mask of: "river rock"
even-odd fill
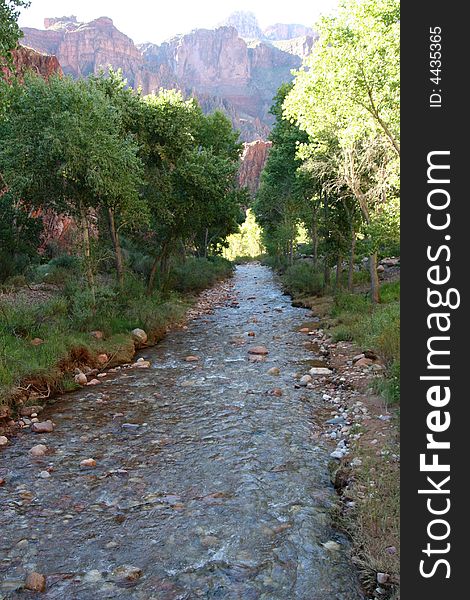
[[[264,356],[268,354],[269,354],[269,352],[266,347],[262,346],[254,346],[248,350],[248,353],[254,355],[259,355]]]
[[[270,395],[277,396],[275,397],[280,397],[284,394],[283,393],[282,389],[278,388],[275,388],[270,391]]]
[[[100,365],[103,365],[107,363],[109,359],[107,354],[100,354],[97,356],[97,360]]]
[[[150,361],[140,360],[131,365],[132,368],[138,368],[142,369],[146,368],[150,368],[151,364]]]
[[[310,375],[305,375],[300,378],[299,383],[300,386],[305,387],[310,383],[313,381],[312,376]]]
[[[256,333],[254,331],[250,331],[246,334],[250,337],[256,337]]]
[[[326,548],[327,550],[332,551],[338,551],[341,549],[341,545],[334,541],[331,540],[324,543],[322,543],[322,546]]]
[[[42,479],[47,479],[51,477],[50,473],[46,470],[42,471],[37,476]]]
[[[271,367],[267,372],[268,375],[278,376],[280,373],[280,369],[277,367]]]
[[[372,359],[366,358],[365,357],[360,359],[355,363],[356,368],[357,367],[366,367],[371,366],[374,362]]]
[[[90,468],[92,468],[96,466],[97,464],[96,460],[91,458],[80,461],[80,465],[81,467]]]
[[[207,535],[201,539],[201,545],[205,547],[205,548],[209,548],[217,545],[219,541],[217,537],[212,535]]]
[[[190,355],[185,358],[186,363],[187,362],[195,362],[199,361],[199,357],[194,355]]]
[[[366,357],[365,356],[364,352],[353,357],[352,360],[353,364],[357,363],[360,360]]]
[[[82,386],[83,386],[87,385],[88,381],[87,377],[84,373],[80,373],[76,375],[74,379],[76,383]]]
[[[0,405],[0,419],[5,419],[10,417],[11,415],[11,410],[9,406],[4,404],[2,405]]]
[[[31,427],[31,430],[36,433],[49,433],[53,432],[54,428],[52,421],[48,420],[46,421],[33,423]]]
[[[46,445],[40,444],[33,446],[29,451],[30,455],[34,457],[40,457],[44,456],[47,452],[48,449]]]
[[[310,331],[308,327],[303,327],[305,328],[302,328],[298,331],[301,333],[309,333],[309,331]]]
[[[88,571],[84,576],[83,579],[84,582],[89,583],[98,583],[98,582],[102,581],[102,575],[100,571],[96,569]]]
[[[38,405],[34,405],[36,406],[25,406],[20,409],[20,415],[26,417],[31,417],[36,414],[40,413],[43,409],[43,407]]]
[[[314,367],[309,370],[309,374],[312,376],[329,375],[333,373],[329,368],[323,367]]]
[[[338,459],[338,460],[343,458],[343,452],[340,450],[334,450],[330,455],[331,458]]]
[[[87,384],[87,386],[92,386],[99,385],[101,382],[97,379],[93,378],[95,379],[90,380]]]
[[[141,329],[137,328],[131,331],[131,333],[133,341],[137,344],[144,344],[148,341],[148,337],[145,331]]]
[[[9,443],[9,441],[7,437],[2,435],[1,437],[0,435],[0,447],[5,446]]]
[[[389,257],[381,260],[380,263],[381,264],[387,267],[392,267],[400,265],[400,258],[394,257]]]
[[[117,580],[126,581],[135,581],[139,579],[143,575],[143,571],[139,568],[131,565],[122,565],[118,567],[113,571],[113,575]]]
[[[381,585],[384,584],[385,584],[389,581],[390,577],[390,575],[386,573],[377,572],[377,583]]]
[[[249,361],[252,362],[263,362],[266,360],[265,356],[261,355],[250,354],[249,357]]]
[[[333,417],[333,418],[326,421],[326,424],[337,425],[341,425],[345,424],[345,420],[344,417],[336,416],[338,417]]]
[[[25,581],[25,585],[24,587],[28,590],[42,593],[46,591],[46,577],[42,574],[35,572],[31,572],[27,574]]]

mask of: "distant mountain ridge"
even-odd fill
[[[256,16],[253,12],[247,11],[236,11],[220,24],[220,26],[231,26],[235,28],[241,37],[249,39],[254,39],[266,41],[283,41],[306,36],[317,37],[313,29],[304,25],[298,24],[289,24],[277,23],[269,26],[263,30],[260,26]]]
[[[45,19],[45,30],[23,27],[24,37],[21,43],[38,51],[56,56],[64,72],[75,77],[85,77],[109,65],[121,69],[130,86],[141,87],[145,94],[161,88],[180,88],[185,94],[197,96],[204,110],[208,112],[218,107],[227,113],[245,142],[268,137],[272,119],[269,110],[278,87],[283,83],[292,79],[291,71],[301,65],[301,54],[309,52],[314,42],[313,32],[302,25],[273,25],[263,32],[253,14],[239,12],[226,19],[229,24],[212,29],[197,29],[189,33],[177,36],[161,44],[142,44],[137,46],[130,38],[116,28],[110,18],[102,17],[83,24],[74,16]],[[292,37],[298,33],[306,33],[297,44]],[[285,35],[288,39],[280,40]]]

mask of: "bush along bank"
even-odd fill
[[[293,292],[293,283],[304,290],[305,284],[296,281],[294,274],[299,273],[304,277],[305,266],[281,275],[281,279],[292,296],[294,304],[312,309],[311,321],[301,328],[299,333],[305,335],[305,346],[312,351],[313,365],[309,372],[298,374],[297,385],[305,388],[307,397],[310,390],[322,397],[322,408],[315,416],[316,435],[330,444],[330,470],[332,482],[338,494],[338,502],[334,514],[337,525],[349,534],[353,544],[354,559],[360,571],[363,584],[368,598],[399,598],[399,432],[398,428],[399,394],[398,376],[399,372],[399,281],[382,283],[382,304],[373,307],[362,291],[314,296],[311,291]]]
[[[148,296],[141,280],[135,277],[128,277],[124,290],[101,282],[93,299],[79,279],[72,284],[70,276],[64,284],[32,283],[25,286],[20,282],[4,286],[0,301],[0,427],[5,434],[19,424],[12,417],[18,416],[26,417],[25,425],[30,426],[31,415],[37,413],[30,408],[40,408],[56,394],[76,389],[81,385],[97,385],[104,374],[111,372],[119,365],[131,362],[137,349],[153,345],[160,340],[171,326],[182,323],[187,313],[197,315],[226,293],[222,285],[219,293],[207,293],[202,295],[202,308],[196,309],[201,302],[196,294],[232,276],[232,264],[225,260],[189,259],[171,272],[172,290],[164,292],[157,291]],[[135,367],[144,368],[148,363],[140,361]]]

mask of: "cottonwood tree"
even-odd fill
[[[279,258],[286,257],[292,264],[295,241],[297,234],[299,222],[303,220],[310,195],[310,178],[298,170],[303,161],[296,154],[299,143],[305,142],[308,138],[295,124],[282,119],[282,108],[284,100],[293,87],[286,83],[279,89],[270,112],[277,118],[270,136],[273,145],[269,153],[265,168],[262,173],[260,187],[254,205],[254,210],[258,223],[263,227],[263,241],[267,248]]]
[[[346,185],[356,202],[368,227],[372,227],[372,215],[376,213],[376,205],[388,201],[387,190],[394,186],[397,178],[400,149],[399,140],[399,4],[397,0],[343,0],[336,16],[323,18],[318,27],[320,37],[311,56],[307,58],[304,66],[296,75],[294,86],[284,103],[284,116],[307,133],[311,139],[311,152],[319,151],[324,154],[324,148],[334,139],[337,180],[338,186]],[[370,256],[371,296],[374,303],[380,300],[377,272],[377,253],[372,251]],[[396,185],[392,197],[397,195]]]
[[[22,84],[15,81],[7,90],[9,109],[6,117],[0,121],[0,169],[13,198],[35,208],[73,216],[80,226],[86,275],[93,298],[95,293],[95,278],[92,253],[90,216],[97,213],[104,203],[109,206],[129,209],[130,204],[138,201],[138,187],[142,172],[142,164],[137,155],[138,147],[132,139],[121,135],[118,116],[104,93],[87,82],[53,76],[48,81],[29,73]]]

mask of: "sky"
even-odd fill
[[[88,21],[104,16],[112,18],[116,27],[133,39],[134,43],[153,42],[159,43],[179,33],[186,33],[196,28],[205,27],[212,27],[225,19],[228,15],[237,10],[247,10],[255,13],[262,28],[275,23],[299,23],[312,26],[320,14],[330,12],[336,5],[336,0],[295,0],[295,2],[284,0],[167,0],[163,2],[152,0],[96,0],[31,0],[31,7],[22,10],[19,22],[20,26],[27,27],[43,28],[44,18],[76,15],[79,21]]]

